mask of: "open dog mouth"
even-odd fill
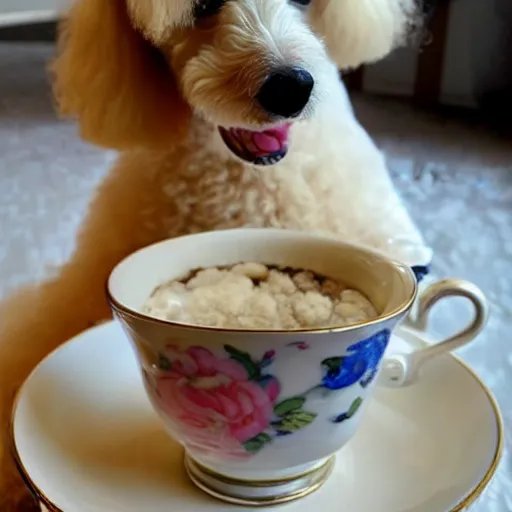
[[[256,165],[271,165],[280,161],[286,154],[288,150],[288,141],[291,124],[287,123],[277,127],[261,131],[253,131],[240,128],[227,128],[219,127],[220,133],[224,141],[230,150],[241,159]]]

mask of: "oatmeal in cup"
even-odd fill
[[[320,487],[332,469],[334,454],[352,438],[364,416],[364,410],[376,383],[396,387],[413,383],[426,361],[472,340],[484,325],[487,314],[486,300],[476,285],[460,280],[443,280],[428,287],[418,298],[416,277],[409,267],[367,250],[329,238],[286,230],[266,229],[239,229],[192,235],[164,241],[137,251],[118,264],[109,277],[107,291],[112,309],[131,341],[139,362],[147,394],[169,435],[184,446],[186,471],[196,485],[213,496],[234,503],[249,505],[275,504],[302,497]],[[416,317],[411,321],[423,329],[429,310],[441,297],[463,296],[475,306],[472,322],[461,333],[414,353],[384,357],[391,333],[415,303]]]
[[[157,287],[143,305],[143,313],[159,319],[199,326],[259,330],[287,330],[292,329],[338,327],[369,320],[378,316],[374,306],[362,292],[346,287],[343,283],[308,270],[277,266],[253,262],[246,262],[228,266],[193,270],[181,279],[174,279]]]

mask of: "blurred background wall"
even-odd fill
[[[417,45],[397,51],[383,61],[347,74],[347,82],[352,89],[378,94],[409,97],[419,104],[428,105],[438,104],[458,107],[481,108],[491,117],[499,118],[507,122],[512,113],[512,0],[429,0],[425,2],[426,22],[425,32]]]

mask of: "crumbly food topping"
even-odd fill
[[[369,320],[377,316],[377,312],[369,300],[359,291],[346,288],[343,284],[307,270],[275,267],[259,263],[247,262],[228,267],[218,267],[195,270],[182,279],[170,281],[156,288],[143,307],[143,312],[149,316],[180,323],[211,327],[256,330],[284,330],[306,328],[338,327]]]

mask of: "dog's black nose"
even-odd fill
[[[298,116],[303,110],[309,101],[314,85],[314,80],[310,73],[303,69],[297,68],[284,69],[273,72],[265,81],[257,96],[257,99],[262,107],[270,114],[285,118],[292,118]]]

